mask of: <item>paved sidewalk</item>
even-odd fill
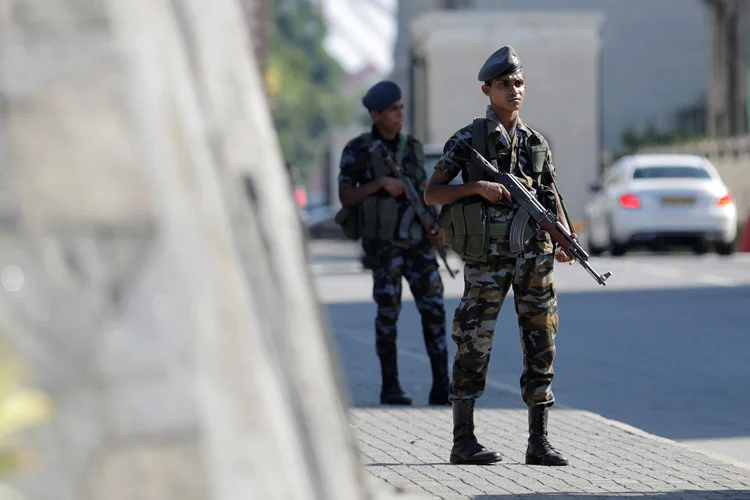
[[[380,485],[379,491],[398,489],[405,492],[403,498],[497,500],[538,498],[551,500],[635,497],[666,500],[721,499],[750,499],[750,467],[716,455],[712,455],[589,412],[557,405],[550,411],[550,441],[570,458],[572,465],[559,468],[528,466],[523,463],[527,436],[526,411],[522,405],[518,390],[490,377],[486,392],[479,401],[476,414],[477,434],[483,444],[502,453],[505,460],[492,466],[456,466],[448,462],[452,436],[451,408],[433,408],[425,405],[430,386],[428,361],[417,335],[402,335],[399,340],[399,365],[403,387],[414,399],[414,407],[385,407],[378,404],[380,374],[372,337],[374,309],[371,303],[345,302],[328,305],[327,311],[347,383],[352,406],[352,424],[355,428],[364,467],[370,480]],[[337,257],[344,266],[353,258],[343,251],[323,265],[334,277],[328,281],[321,279],[320,285],[327,296],[357,295],[352,287],[371,286],[367,280],[338,279]],[[348,287],[333,294],[328,288]]]
[[[504,454],[504,461],[491,466],[456,466],[449,463],[451,416],[449,410],[422,408],[401,409],[355,408],[353,414],[363,460],[368,473],[389,484],[424,498],[489,500],[519,498],[579,499],[637,497],[669,500],[686,499],[750,499],[750,470],[724,462],[675,442],[647,434],[639,430],[585,411],[561,410],[551,412],[551,441],[571,459],[571,466],[555,468],[523,465],[526,433],[526,414],[525,410],[478,409],[476,420],[481,443]]]
[[[490,379],[487,391],[477,405],[476,418],[477,434],[483,445],[502,452],[504,461],[490,466],[456,466],[448,462],[452,436],[451,409],[425,406],[429,383],[425,378],[429,365],[425,356],[406,349],[400,351],[402,377],[406,389],[415,399],[413,407],[386,407],[378,404],[379,388],[378,366],[372,351],[371,340],[358,329],[348,327],[333,321],[352,400],[352,418],[366,471],[375,478],[414,496],[408,498],[492,500],[541,498],[549,500],[636,497],[666,500],[729,499],[750,499],[750,466],[698,450],[590,412],[555,406],[550,412],[550,441],[570,458],[571,465],[564,467],[527,466],[523,463],[527,436],[527,411],[522,408],[516,392]]]

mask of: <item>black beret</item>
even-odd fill
[[[481,68],[478,74],[478,80],[484,82],[489,81],[495,78],[503,75],[512,73],[522,68],[520,61],[514,49],[510,46],[503,46],[489,57]]]
[[[402,95],[401,90],[397,84],[391,81],[382,81],[377,83],[370,88],[362,99],[362,104],[369,110],[373,110],[378,111],[386,109],[401,99]]]

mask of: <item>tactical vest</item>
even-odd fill
[[[544,171],[552,172],[553,167],[549,164],[545,170],[545,164],[549,148],[546,141],[542,135],[527,126],[531,132],[526,141],[526,152],[532,167],[532,176],[518,170],[512,173],[521,179],[529,188],[542,186]],[[473,120],[471,141],[473,147],[491,161],[499,159],[494,142],[488,140],[490,133],[487,126],[488,122],[485,118],[477,118]],[[478,166],[471,164],[467,166],[468,181],[473,182],[481,180],[492,180],[486,172]]]
[[[456,253],[466,260],[486,262],[491,238],[506,239],[510,229],[510,223],[491,223],[487,210],[491,204],[481,196],[477,195],[464,199],[452,204],[444,206],[439,218],[439,224],[443,228],[446,242]],[[543,136],[529,128],[531,133],[526,140],[526,150],[532,170],[531,175],[521,171],[519,166],[512,173],[524,182],[527,187],[536,189],[544,196],[551,194],[551,190],[541,189],[545,180],[549,183],[553,179],[554,167],[546,161],[549,148]],[[490,135],[485,118],[477,118],[473,121],[471,142],[473,147],[496,165],[499,157],[493,140],[488,140]],[[465,182],[474,182],[482,180],[493,180],[482,168],[473,164],[467,164]],[[527,241],[533,236],[534,230],[533,226],[528,226],[524,232],[524,240]],[[554,194],[551,199],[541,200],[549,209],[555,205]],[[508,171],[510,162],[505,165],[498,165],[500,171]],[[515,162],[520,166],[520,159]],[[546,180],[545,173],[549,176]]]
[[[395,239],[400,220],[400,210],[402,203],[383,190],[366,198],[359,208],[359,220],[360,234],[361,238],[391,241]],[[402,174],[410,176],[417,189],[424,182],[426,175],[422,167],[424,160],[423,146],[417,141],[403,134],[399,134],[400,141],[395,161],[401,167],[405,153],[409,153],[409,164]],[[372,149],[373,138],[371,133],[364,133],[363,138],[368,154],[367,159],[358,159],[358,161],[366,161],[372,171],[374,180],[384,176],[391,175],[391,171],[385,160],[380,148]]]

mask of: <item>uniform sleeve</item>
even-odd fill
[[[355,186],[361,182],[359,171],[357,167],[357,149],[354,141],[350,141],[343,150],[340,162],[340,169],[338,179],[338,183],[348,182]]]
[[[435,168],[452,180],[460,173],[470,159],[470,155],[466,146],[461,140],[471,142],[471,129],[464,128],[454,134],[444,145],[443,154],[436,164]]]
[[[550,184],[556,180],[557,174],[556,170],[552,162],[552,154],[548,144],[545,140],[544,144],[547,145],[545,164],[548,173],[547,178],[548,183]]]

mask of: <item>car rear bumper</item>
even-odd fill
[[[688,244],[700,241],[704,241],[712,243],[723,243],[728,242],[723,233],[713,232],[704,232],[698,231],[694,232],[680,231],[654,231],[652,232],[641,232],[633,234],[628,238],[627,243],[632,245],[637,244],[663,243],[672,244]]]
[[[736,210],[733,206],[699,210],[686,210],[682,213],[675,211],[671,213],[656,213],[634,210],[620,210],[614,214],[613,229],[615,239],[619,242],[647,242],[660,239],[674,241],[684,241],[700,239],[720,243],[728,243],[735,240],[737,229],[737,217]]]

